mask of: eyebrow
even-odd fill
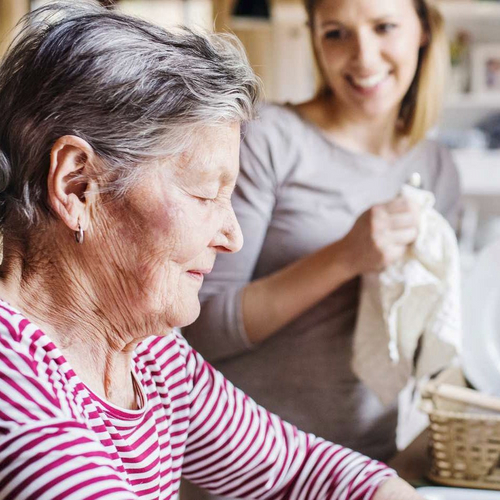
[[[327,21],[321,24],[321,27],[324,27],[330,25],[342,25],[344,24],[339,21],[332,20],[328,21]]]
[[[375,24],[378,23],[385,21],[389,20],[387,19],[392,19],[398,16],[395,14],[386,14],[386,15],[375,18],[370,21]]]
[[[379,17],[368,20],[371,24],[375,24],[392,19],[397,16],[394,14],[385,14],[387,15],[379,16]],[[325,27],[329,25],[345,26],[345,23],[342,22],[337,20],[329,20],[322,23],[320,27]]]
[[[209,184],[218,183],[221,185],[231,183],[233,182],[233,176],[229,173],[222,171],[226,169],[217,167],[222,172],[218,175],[213,175],[215,174],[214,170],[210,165],[210,161],[202,161],[201,166],[202,170],[201,173],[204,182],[208,182]]]

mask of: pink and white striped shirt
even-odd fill
[[[125,410],[104,401],[87,388],[75,374],[59,350],[41,330],[7,304],[0,301],[0,498],[4,500],[131,500],[135,499],[162,500],[177,498],[181,474],[201,486],[223,495],[244,498],[369,500],[382,482],[395,473],[382,464],[352,451],[302,432],[260,407],[217,372],[196,353],[177,331],[163,338],[155,337],[141,343],[136,350],[133,361],[133,372],[139,395],[139,410]]]

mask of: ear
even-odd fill
[[[55,143],[51,150],[50,161],[50,167],[48,177],[48,200],[51,208],[70,229],[77,231],[79,225],[86,231],[89,223],[90,200],[86,198],[86,192],[88,188],[88,175],[91,170],[95,156],[94,151],[88,143],[79,137],[69,135],[60,137]]]

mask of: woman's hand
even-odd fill
[[[371,271],[380,271],[401,258],[407,250],[408,245],[414,242],[418,234],[418,207],[403,196],[399,196],[389,202],[371,207],[358,218],[351,230],[342,240],[353,276]]]
[[[387,203],[374,206],[361,215],[351,230],[344,238],[325,247],[268,276],[252,282],[245,287],[243,294],[243,315],[245,328],[249,340],[255,344],[264,340],[324,298],[334,290],[357,275],[370,271],[379,271],[403,256],[409,244],[416,240],[418,229],[418,207],[401,196]]]
[[[403,480],[397,477],[389,479],[380,486],[372,500],[424,500],[422,496],[418,494],[416,490]]]
[[[339,287],[356,276],[368,271],[378,271],[400,258],[412,242],[416,239],[418,230],[418,209],[405,198],[398,197],[390,202],[373,207],[360,216],[349,233],[341,240],[328,245],[268,276],[251,282],[243,290],[242,305],[245,330],[251,343],[257,344],[269,337],[323,299]]]

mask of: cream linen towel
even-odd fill
[[[461,329],[460,290],[460,270],[458,246],[454,232],[448,223],[433,207],[435,200],[432,193],[404,185],[402,194],[421,205],[418,237],[401,261],[390,266],[381,273],[370,273],[363,276],[358,316],[353,341],[353,371],[364,383],[376,393],[384,404],[390,404],[413,376],[418,380],[425,376],[433,374],[448,365],[460,349]],[[417,345],[420,350],[415,361]]]

